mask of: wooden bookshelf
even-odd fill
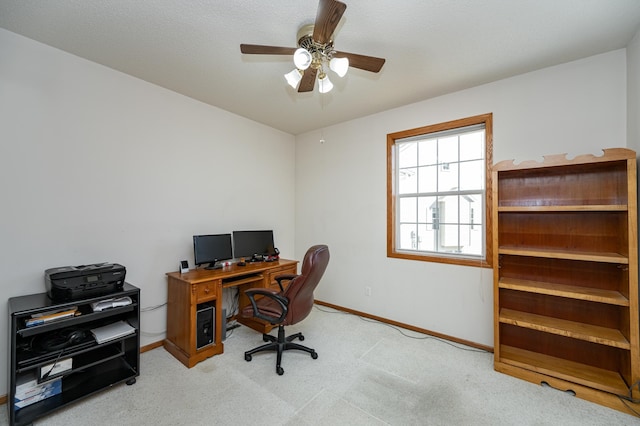
[[[545,156],[543,162],[529,161],[516,165],[512,160],[494,164],[492,190],[494,265],[494,365],[496,370],[533,382],[552,384],[566,388],[575,387],[577,396],[635,415],[640,411],[640,405],[626,400],[630,398],[640,400],[640,388],[632,385],[640,380],[640,339],[639,335],[636,167],[636,154],[631,149],[605,149],[602,156],[584,155],[569,159],[564,155]]]

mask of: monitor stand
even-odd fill
[[[222,265],[217,263],[217,261],[213,261],[215,262],[211,262],[207,267],[204,268],[207,270],[222,269],[223,266]]]

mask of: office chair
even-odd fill
[[[250,362],[254,353],[265,351],[277,351],[276,369],[277,375],[282,375],[284,371],[281,366],[282,353],[286,350],[294,349],[308,352],[314,360],[318,357],[315,350],[293,342],[294,339],[305,340],[301,332],[285,337],[285,326],[296,324],[306,318],[310,312],[314,303],[313,292],[324,273],[330,258],[328,247],[324,245],[316,245],[308,249],[303,260],[301,271],[300,275],[288,274],[278,275],[275,279],[280,287],[280,291],[262,288],[249,289],[244,293],[249,297],[251,304],[242,310],[241,315],[246,318],[256,318],[278,326],[277,338],[267,334],[263,334],[263,341],[268,343],[245,352],[245,360]],[[283,281],[289,281],[288,285],[285,290]]]

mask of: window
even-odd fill
[[[466,265],[489,266],[492,252],[490,193],[491,189],[492,139],[492,113],[400,132],[387,135],[387,256],[391,257]]]

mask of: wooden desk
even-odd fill
[[[166,274],[168,278],[167,330],[164,348],[189,368],[201,361],[217,354],[223,353],[222,332],[223,315],[222,296],[222,288],[239,287],[239,311],[248,305],[249,301],[243,291],[249,288],[279,288],[274,278],[281,274],[296,274],[298,261],[281,259],[279,261],[248,263],[244,267],[236,264],[215,270],[198,269],[182,274],[178,272],[170,272]],[[209,303],[215,306],[214,343],[198,349],[196,343],[198,305]],[[271,326],[257,321],[237,318],[238,321],[262,333],[269,333]]]

